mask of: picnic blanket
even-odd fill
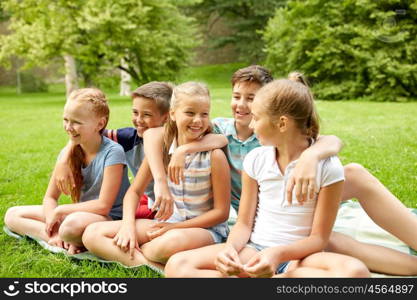
[[[101,263],[112,264],[117,264],[125,268],[137,268],[142,266],[147,267],[151,269],[157,273],[164,275],[163,270],[147,264],[135,266],[126,266],[116,261],[110,261],[102,259],[88,251],[76,254],[70,255],[67,250],[59,247],[50,245],[46,242],[40,239],[29,236],[23,236],[11,231],[8,227],[4,226],[3,229],[6,234],[10,236],[20,240],[26,237],[31,239],[37,242],[40,246],[49,251],[53,253],[60,253],[65,255],[71,258],[81,260],[86,260],[97,261]]]
[[[359,203],[354,201],[347,201],[340,207],[333,230],[342,233],[346,234],[359,241],[384,246],[409,254],[417,255],[416,252],[401,241],[381,228],[372,221],[361,207]],[[54,253],[62,253],[71,258],[83,260],[87,259],[104,263],[114,264],[118,264],[126,268],[135,268],[143,266],[128,267],[123,265],[118,262],[104,260],[89,252],[85,252],[73,255],[69,255],[66,250],[59,247],[52,246],[44,241],[29,236],[29,238],[33,239],[42,247]],[[229,218],[229,226],[233,226],[235,224],[237,215],[232,207]],[[11,231],[4,225],[4,232],[10,236],[21,240],[24,237]],[[163,275],[163,270],[162,270],[150,265],[145,265],[154,271],[162,275]],[[372,277],[398,277],[396,276],[372,273]],[[413,213],[417,215],[417,209],[410,209]]]

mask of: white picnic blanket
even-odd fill
[[[346,201],[339,209],[337,217],[333,230],[342,233],[346,234],[359,241],[383,246],[407,253],[417,255],[417,252],[410,248],[401,241],[381,228],[373,222],[362,208],[358,202],[352,201]],[[85,252],[73,255],[69,255],[66,250],[61,248],[52,246],[41,240],[28,236],[38,242],[39,245],[48,250],[55,253],[62,253],[72,258],[99,261],[105,263],[115,263],[122,265],[117,262],[104,260],[96,256],[89,252]],[[237,216],[235,211],[232,207],[229,218],[229,226],[233,226],[235,224]],[[5,226],[3,229],[6,234],[15,238],[22,239],[23,237],[11,231]],[[153,266],[145,265],[158,273],[163,274],[163,270],[158,269]],[[396,276],[373,273],[372,274],[373,277],[383,277],[387,276],[394,277]],[[417,215],[417,209],[410,209],[410,210]]]

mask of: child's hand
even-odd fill
[[[169,189],[168,185],[163,183],[159,183],[155,182],[154,185],[155,199],[156,197],[155,202],[153,206],[152,207],[152,211],[158,210],[157,214],[156,212],[155,218],[159,221],[166,221],[173,214],[173,210],[174,200]]]
[[[215,265],[217,270],[225,276],[229,276],[241,274],[243,270],[243,266],[241,262],[238,254],[235,248],[231,247],[233,246],[226,245],[224,249],[218,253],[218,254],[215,260]]]
[[[292,204],[292,193],[294,188],[297,200],[301,205],[308,200],[313,199],[318,192],[316,181],[318,161],[317,157],[308,153],[310,152],[303,152],[298,161],[287,184],[286,192],[287,196],[287,200],[289,204]]]
[[[172,155],[168,167],[168,176],[172,182],[173,182],[178,185],[180,182],[180,180],[184,181],[184,174],[185,160],[186,154],[182,149],[180,145],[175,151]]]
[[[125,252],[129,251],[130,257],[132,260],[133,258],[135,249],[139,251],[141,251],[139,247],[138,242],[136,238],[136,229],[135,225],[129,224],[122,222],[122,225],[118,232],[113,239],[113,243],[120,248]]]
[[[277,252],[276,249],[271,248],[267,248],[257,253],[243,266],[243,270],[251,277],[256,277],[269,278],[273,276],[276,272],[276,270],[279,264],[279,260],[277,256]]]
[[[60,211],[59,207],[57,207],[53,210],[52,214],[46,216],[45,227],[45,231],[49,238],[50,237],[51,237],[57,233],[60,225],[62,221],[63,217],[62,213]]]
[[[172,223],[155,223],[151,227],[150,226],[151,230],[147,232],[147,235],[150,240],[152,240],[157,237],[160,236],[169,230],[174,228],[174,224]]]
[[[71,190],[75,188],[75,183],[73,175],[70,168],[68,164],[63,162],[57,162],[54,173],[55,183],[59,190],[63,193],[67,195],[71,194]]]

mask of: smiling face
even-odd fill
[[[170,111],[170,118],[177,123],[176,124],[178,131],[178,144],[185,144],[194,141],[202,136],[207,130],[209,126],[209,118],[210,104],[209,99],[202,97],[197,97],[185,94],[181,94],[179,103],[177,107]]]
[[[253,101],[256,93],[261,87],[260,83],[249,81],[243,81],[241,82],[237,82],[233,87],[233,92],[232,96],[231,105],[233,117],[235,119],[236,125],[239,125],[243,127],[248,127],[252,119],[250,105]]]
[[[159,110],[155,101],[154,100],[142,97],[136,97],[133,99],[132,112],[132,122],[137,131],[138,136],[142,137],[145,131],[150,128],[162,126],[166,120],[168,114],[161,114]]]
[[[94,113],[92,109],[92,105],[88,103],[76,101],[68,101],[64,107],[63,122],[63,126],[65,130],[74,144],[88,144],[96,135],[100,135],[100,130],[103,129],[106,124],[106,117],[99,117]]]

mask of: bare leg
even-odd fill
[[[365,211],[375,223],[395,236],[411,247],[417,250],[417,217],[410,212],[380,181],[371,174],[362,166],[358,164],[349,164],[344,167],[346,178],[342,200],[347,200],[353,198],[357,198]]]
[[[381,273],[396,275],[417,275],[417,256],[409,255],[386,247],[359,242],[346,235],[336,232],[332,232],[327,250],[330,251],[352,256],[364,262],[371,271]]]
[[[183,278],[186,277],[217,278],[224,277],[223,274],[216,270],[215,259],[219,252],[223,249],[225,244],[215,244],[209,246],[182,252],[180,252],[172,256],[168,261],[165,268],[165,273],[166,277],[179,277]],[[256,253],[256,250],[251,248],[246,247],[239,253],[239,257],[243,265]]]
[[[183,228],[179,229],[173,229],[166,232],[162,235],[146,243],[141,246],[144,256],[148,259],[162,264],[166,263],[169,257],[178,252],[202,247],[213,244],[214,242],[212,237],[208,230],[201,228]]]
[[[122,221],[111,221],[109,222],[100,222],[89,225],[84,232],[82,239],[84,246],[91,252],[100,257],[110,261],[117,261],[127,266],[136,266],[144,264],[151,264],[159,268],[163,269],[163,266],[151,262],[146,259],[141,252],[135,249],[133,257],[131,259],[129,252],[126,252],[116,245],[114,244],[113,239],[118,232],[122,224]],[[136,221],[137,237],[139,244],[144,243],[149,241],[145,233],[154,222],[155,221],[144,219],[140,219]]]
[[[318,252],[320,253],[315,253],[301,260],[291,262],[286,273],[276,275],[273,277],[370,277],[370,273],[364,264],[360,261],[354,258],[340,254],[325,252]]]
[[[59,229],[59,235],[62,240],[70,244],[68,251],[69,254],[73,254],[81,252],[83,249],[82,236],[86,227],[91,224],[96,222],[105,221],[111,220],[111,218],[96,214],[87,212],[76,212],[66,216]]]
[[[38,238],[47,242],[51,238],[46,234],[45,227],[45,218],[42,205],[35,205],[33,206],[20,206],[12,207],[8,209],[5,215],[4,221],[7,227],[14,232],[23,235],[29,235],[35,238]]]

